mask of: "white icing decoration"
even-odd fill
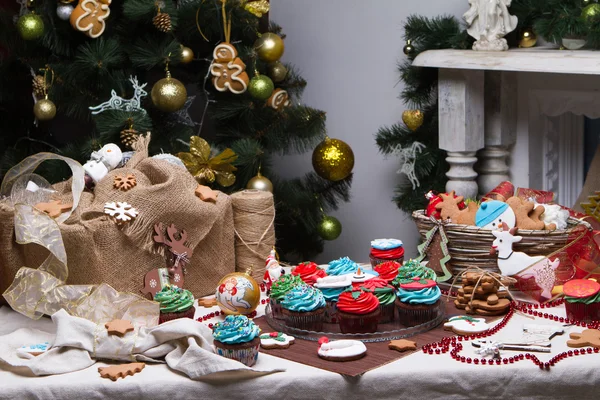
[[[340,288],[350,286],[352,283],[352,277],[350,273],[345,275],[335,276],[329,276],[318,278],[314,286],[318,288]]]
[[[272,346],[283,347],[288,345],[294,342],[295,338],[286,334],[282,333],[281,336],[284,340],[284,341],[275,340],[275,338],[271,338],[271,337],[265,339],[261,338],[260,337],[261,345],[264,346]]]
[[[115,90],[111,90],[111,98],[107,101],[101,104],[89,108],[93,116],[108,110],[119,110],[131,112],[138,111],[145,113],[147,112],[141,107],[142,98],[146,97],[147,93],[144,89],[147,85],[147,83],[140,85],[136,76],[130,76],[129,80],[132,84],[135,93],[131,99],[123,99],[122,97],[118,96]]]
[[[328,343],[324,343],[319,347],[318,354],[319,356],[335,358],[341,358],[354,357],[362,354],[367,351],[366,346],[361,341],[355,340],[336,340]]]
[[[472,322],[464,317],[459,316],[448,319],[450,320],[444,324],[444,328],[448,328],[454,330],[455,332],[478,333],[483,332],[489,329],[489,325],[485,321],[485,319],[481,318],[472,318],[473,320]]]
[[[237,56],[237,52],[236,48],[229,43],[221,43],[216,46],[213,52],[213,58],[218,62],[226,62],[234,60]]]
[[[371,241],[371,247],[380,250],[385,250],[397,248],[403,246],[403,242],[401,240],[389,238],[387,239],[376,239]]]
[[[393,154],[399,157],[402,164],[401,168],[396,172],[399,174],[404,173],[410,181],[412,185],[413,190],[420,186],[420,183],[416,176],[414,169],[415,167],[415,162],[418,153],[421,153],[426,146],[420,142],[414,141],[410,148],[404,148],[403,149],[401,145],[397,145],[392,151],[392,155]]]

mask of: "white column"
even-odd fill
[[[509,154],[508,148],[516,142],[517,110],[517,76],[515,72],[485,71],[485,94],[485,148],[478,152],[479,162],[477,166],[479,191],[480,196],[488,193],[503,181],[510,180],[510,171],[507,161]]]
[[[439,73],[439,142],[440,148],[448,152],[447,160],[450,165],[450,169],[446,174],[449,179],[446,186],[446,191],[453,191],[467,198],[476,198],[478,191],[478,186],[476,180],[477,174],[472,167],[477,160],[475,153],[484,146],[484,72],[476,70],[461,70],[440,68]]]

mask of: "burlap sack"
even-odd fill
[[[69,274],[67,284],[94,284],[107,283],[120,291],[127,291],[139,294],[143,286],[145,274],[152,269],[165,267],[165,258],[155,252],[152,237],[154,224],[158,222],[175,224],[178,228],[187,230],[189,247],[193,249],[193,255],[187,269],[184,286],[197,296],[213,295],[220,277],[235,270],[234,235],[232,204],[230,197],[223,193],[219,193],[217,203],[204,202],[195,196],[196,181],[186,170],[162,160],[148,158],[145,142],[124,168],[115,169],[97,184],[93,192],[84,191],[79,206],[68,220],[60,226],[67,253]],[[20,245],[15,242],[12,206],[0,203],[0,293],[4,292],[12,282],[18,269],[24,266],[37,268],[48,255],[48,251],[37,245]],[[134,223],[119,228],[104,212],[104,203],[124,200],[140,212]],[[114,176],[134,173],[138,186],[126,192],[113,188]],[[64,182],[53,186],[67,202],[70,198],[70,182]],[[6,303],[0,295],[0,302]]]

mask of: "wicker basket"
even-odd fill
[[[449,263],[453,270],[453,274],[457,274],[470,267],[477,267],[494,272],[500,272],[497,266],[497,255],[490,255],[490,249],[495,238],[489,230],[474,226],[449,223],[444,226],[448,241],[448,248],[451,258]],[[578,220],[574,218],[568,218],[568,229],[550,231],[540,230],[518,230],[518,235],[522,236],[522,240],[514,244],[514,250],[524,252],[532,256],[541,255],[545,256],[559,250],[566,245],[572,235],[573,228],[581,224],[591,231],[592,227],[587,222]],[[412,215],[422,239],[425,240],[426,233],[434,227],[433,222],[424,214],[424,210],[415,210]]]

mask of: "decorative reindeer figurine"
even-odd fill
[[[154,230],[155,234],[153,238],[156,243],[160,245],[164,245],[165,249],[171,254],[165,254],[167,268],[160,268],[151,270],[145,275],[144,286],[142,293],[146,295],[150,293],[153,298],[167,283],[182,288],[184,284],[185,264],[189,263],[193,253],[192,249],[186,246],[185,243],[188,237],[186,230],[179,231],[173,223],[167,227],[166,231],[168,238],[165,235],[164,225],[160,222],[154,225]]]
[[[556,280],[555,271],[560,264],[560,260],[557,258],[551,262],[547,257],[541,256],[530,256],[522,252],[514,252],[512,248],[513,243],[523,240],[521,236],[515,236],[516,228],[509,229],[507,223],[502,223],[503,230],[491,232],[496,238],[493,243],[490,254],[498,254],[498,266],[503,275],[512,276],[516,276],[525,279],[533,277],[538,287],[542,290],[541,297],[548,299],[552,297],[551,292]]]

